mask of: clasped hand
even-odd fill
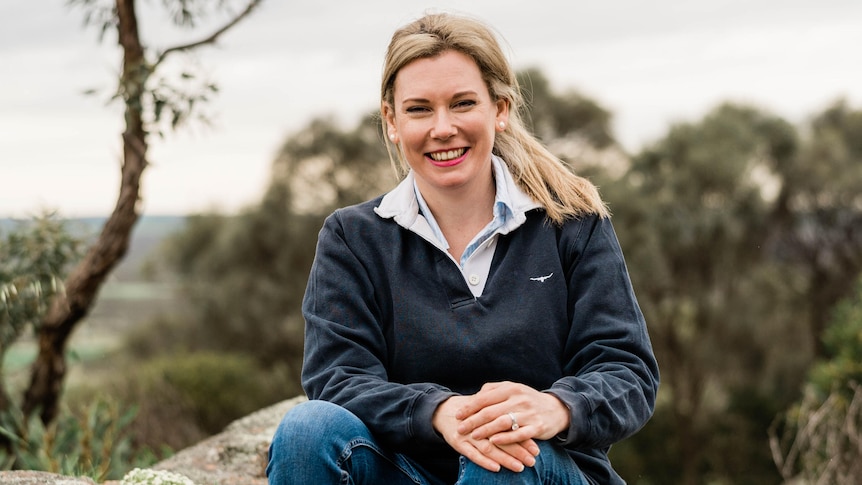
[[[432,422],[435,428],[452,448],[481,467],[493,472],[499,472],[502,467],[518,473],[534,465],[539,452],[536,440],[547,440],[569,428],[569,414],[565,405],[554,395],[538,391],[528,386],[511,382],[486,383],[476,394],[469,396],[453,396],[442,403],[435,412]],[[516,418],[518,425],[514,430],[511,414]]]

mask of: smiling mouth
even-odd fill
[[[463,156],[466,152],[468,148],[459,148],[457,149],[428,153],[428,157],[437,162],[445,162],[454,160],[459,158]]]

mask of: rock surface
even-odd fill
[[[198,485],[268,485],[265,475],[268,447],[275,430],[283,415],[291,408],[307,398],[297,397],[276,404],[233,422],[222,432],[176,454],[152,467],[154,469],[171,471],[188,477]],[[97,485],[92,479],[67,477],[43,472],[23,471],[0,472],[0,484],[7,485]],[[119,481],[108,481],[104,485],[118,485]]]
[[[79,478],[65,477],[45,472],[27,471],[8,471],[6,472],[0,472],[0,484],[7,485],[95,485],[96,482],[88,478]]]

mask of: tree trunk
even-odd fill
[[[680,318],[671,315],[663,332],[656,336],[662,339],[664,351],[663,368],[663,375],[666,380],[665,384],[671,389],[674,397],[670,404],[675,433],[673,438],[676,442],[679,479],[679,485],[697,485],[704,444],[700,441],[697,426],[697,419],[701,410],[704,383],[708,376],[694,356],[691,355],[690,346],[678,332],[676,326]]]
[[[27,417],[38,411],[44,424],[50,423],[56,417],[66,371],[65,351],[68,340],[76,326],[92,307],[101,286],[111,271],[124,257],[128,248],[133,228],[139,217],[137,207],[141,177],[146,165],[147,142],[142,117],[142,95],[149,72],[138,33],[134,0],[116,0],[118,39],[123,51],[123,70],[119,90],[124,99],[126,127],[123,136],[123,155],[120,193],[114,210],[106,222],[99,237],[76,268],[72,271],[65,284],[65,293],[56,297],[38,332],[39,354],[32,368],[30,384],[25,394],[22,408]]]

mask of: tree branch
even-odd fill
[[[185,44],[169,47],[159,54],[155,63],[156,67],[171,53],[190,50],[201,46],[214,43],[224,33],[250,14],[263,0],[251,0],[245,9],[239,14],[222,27],[217,30],[207,37],[197,41]]]

